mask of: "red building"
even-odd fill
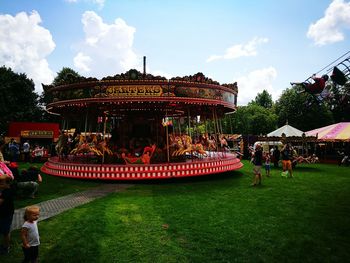
[[[25,122],[11,122],[9,125],[7,136],[5,139],[8,142],[12,138],[18,142],[22,143],[26,140],[30,141],[33,146],[34,142],[42,145],[45,146],[57,141],[59,136],[59,123],[47,123]]]

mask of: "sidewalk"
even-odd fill
[[[99,198],[103,197],[111,193],[118,192],[123,190],[133,185],[130,184],[104,184],[104,185],[81,192],[76,193],[54,199],[35,204],[40,207],[40,216],[39,221],[41,221],[54,216],[68,210],[87,203]],[[12,223],[11,230],[20,229],[24,221],[23,216],[25,208],[15,209],[14,217]]]

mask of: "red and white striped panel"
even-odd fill
[[[196,176],[220,173],[240,169],[243,165],[238,158],[228,153],[225,157],[219,158],[211,158],[179,163],[168,163],[145,165],[133,165],[93,164],[69,163],[59,162],[57,158],[52,158],[47,162],[44,165],[41,170],[45,173],[56,176],[76,178],[87,179],[120,180],[134,180],[155,179],[174,178]]]

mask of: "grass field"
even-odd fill
[[[22,197],[16,197],[15,202],[15,208],[20,208],[35,203],[37,203],[55,198],[66,195],[76,192],[82,191],[100,184],[100,182],[96,181],[86,181],[76,180],[68,178],[63,178],[51,176],[46,175],[41,173],[43,180],[42,184],[40,184],[38,193],[35,199],[30,199]],[[19,163],[19,170],[27,169],[33,164],[27,163]],[[36,167],[40,168],[42,164],[34,164]]]
[[[272,170],[272,178],[264,178],[262,187],[250,187],[252,179],[251,164],[244,162],[245,166],[239,171],[199,178],[138,183],[122,192],[113,194],[39,223],[39,230],[41,235],[40,262],[189,262],[348,262],[350,257],[350,167],[341,167],[321,164],[301,165],[296,168],[293,179],[282,178],[279,170]],[[12,236],[12,249],[10,255],[0,257],[0,262],[20,262],[22,257],[19,231],[13,231]],[[91,182],[46,177],[47,181],[54,180],[58,184],[76,184],[80,186]]]

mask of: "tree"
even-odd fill
[[[350,83],[348,80],[347,83],[342,86],[333,84],[332,92],[333,90],[333,95],[331,100],[327,101],[328,105],[331,110],[333,114],[334,120],[335,122],[339,122],[350,121]]]
[[[51,85],[43,85],[43,89],[44,91],[40,97],[39,101],[41,106],[44,108],[50,103],[53,102],[54,97],[50,89],[54,87],[55,86],[74,83],[79,81],[83,79],[77,72],[72,69],[67,67],[63,67],[62,70],[57,73],[57,75],[53,81]],[[53,115],[46,112],[44,112],[43,117],[46,121],[53,121],[58,122],[59,120],[57,115]],[[75,91],[73,91],[66,91],[66,93],[71,93]]]
[[[278,125],[281,126],[285,125],[287,121],[292,126],[303,131],[306,131],[325,126],[334,122],[332,113],[323,102],[321,105],[313,104],[309,107],[306,102],[309,96],[312,95],[306,93],[298,94],[294,88],[290,88],[285,90],[282,94],[278,101],[276,102],[275,111],[278,116]]]
[[[43,110],[38,106],[38,96],[34,90],[34,82],[27,78],[26,74],[18,74],[14,72],[9,68],[2,66],[0,69],[0,132],[4,133],[7,129],[9,122],[14,121],[30,121],[42,119],[41,118]]]
[[[272,96],[265,90],[264,89],[262,93],[258,93],[254,100],[248,104],[256,104],[261,106],[265,108],[272,108],[273,104]]]
[[[77,82],[82,78],[79,74],[79,73],[70,68],[66,67],[63,67],[62,70],[57,73],[57,75],[53,81],[52,85],[55,86],[63,85],[65,84],[69,84]]]
[[[235,113],[225,117],[225,123],[232,125],[234,133],[247,134],[252,134],[256,135],[265,134],[269,133],[271,130],[275,129],[277,122],[277,115],[273,113],[272,109],[268,109],[254,103],[244,106],[239,107]],[[226,126],[225,132],[229,131],[229,127]],[[232,120],[228,120],[229,117]]]

